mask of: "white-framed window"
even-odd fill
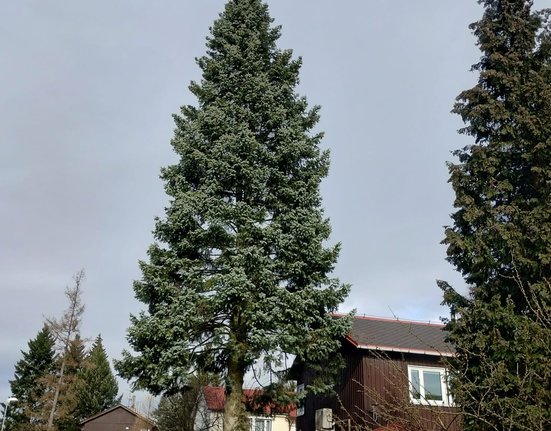
[[[296,406],[297,413],[297,417],[305,415],[304,414],[304,409],[305,411],[304,402],[304,398],[300,398],[300,396],[304,394],[305,389],[305,385],[300,383],[297,387],[296,391],[298,398],[299,396],[299,401],[297,401]]]
[[[272,418],[266,417],[249,417],[250,429],[252,431],[272,431]]]
[[[449,406],[453,404],[448,390],[446,369],[441,367],[432,367],[408,365],[409,392],[411,402],[415,404],[428,405]]]

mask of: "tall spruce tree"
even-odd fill
[[[447,258],[463,275],[471,290],[465,298],[443,281],[444,299],[455,316],[449,323],[450,337],[458,353],[452,361],[452,387],[455,399],[464,411],[465,430],[551,430],[551,237],[551,42],[548,12],[531,12],[532,2],[525,0],[479,0],[485,8],[483,19],[471,25],[482,53],[481,61],[472,67],[480,73],[477,85],[459,95],[454,110],[467,125],[459,131],[473,138],[473,144],[455,152],[459,162],[449,165],[452,185],[456,195],[453,225],[446,229]]]
[[[23,358],[19,360],[15,366],[15,372],[14,379],[10,381],[11,392],[18,400],[17,404],[10,406],[9,415],[6,425],[6,430],[32,430],[46,424],[47,415],[43,413],[48,409],[43,405],[45,392],[49,389],[46,383],[46,378],[55,372],[55,352],[54,348],[55,342],[47,326],[44,326],[34,339],[28,341],[28,351],[22,351]]]
[[[134,285],[136,297],[148,306],[148,311],[132,318],[127,340],[138,356],[125,352],[116,367],[122,376],[155,393],[177,391],[184,387],[188,374],[200,370],[224,375],[227,397],[223,426],[226,431],[247,429],[247,424],[242,403],[243,376],[259,358],[271,365],[277,365],[288,352],[308,362],[330,361],[348,327],[348,319],[334,319],[330,315],[346,297],[349,288],[330,276],[338,255],[339,247],[325,245],[330,233],[330,222],[323,216],[319,185],[328,172],[329,154],[318,147],[323,135],[311,132],[318,120],[318,107],[309,109],[305,98],[296,94],[301,59],[293,60],[291,51],[276,48],[281,28],[272,26],[267,6],[259,0],[230,0],[212,28],[207,43],[207,54],[196,61],[202,71],[202,80],[188,87],[198,100],[198,106],[185,106],[175,118],[176,128],[172,146],[180,158],[180,162],[161,171],[170,202],[165,218],[157,221],[154,233],[157,242],[149,248],[149,262],[140,262],[143,278]]]
[[[73,415],[77,420],[77,425],[82,420],[114,406],[120,402],[120,398],[117,397],[118,391],[118,385],[111,369],[101,336],[98,336],[87,355],[78,377],[74,390],[75,394],[76,407]]]

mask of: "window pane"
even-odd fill
[[[431,371],[423,371],[423,381],[424,385],[425,397],[428,400],[434,400],[443,401],[442,387],[441,380],[441,375],[439,372]]]
[[[269,419],[263,419],[255,418],[255,426],[254,430],[257,431],[271,431],[271,420]]]
[[[411,391],[413,400],[414,399],[420,399],[420,388],[419,375],[419,371],[411,368],[410,373]]]

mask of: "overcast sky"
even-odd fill
[[[43,324],[44,316],[58,316],[66,305],[64,290],[77,270],[85,267],[83,335],[93,338],[101,332],[110,358],[120,358],[130,314],[142,306],[133,298],[132,281],[140,277],[137,260],[145,258],[155,216],[162,216],[167,199],[158,176],[161,167],[176,161],[169,144],[174,127],[171,116],[181,105],[196,103],[187,89],[190,80],[201,78],[194,58],[203,55],[208,28],[223,8],[224,0],[99,0],[93,1],[19,0],[0,3],[0,350],[0,401],[7,398],[15,364]],[[445,248],[439,244],[453,207],[445,162],[453,159],[449,152],[470,142],[456,133],[461,120],[449,113],[456,95],[477,80],[468,68],[480,57],[467,24],[479,18],[481,11],[475,0],[271,0],[271,16],[284,28],[279,44],[304,58],[299,92],[322,107],[319,129],[327,132],[323,145],[331,150],[331,172],[322,187],[325,208],[333,226],[332,240],[343,242],[336,274],[353,288],[342,310],[375,315],[435,321],[446,314],[435,279],[445,279],[460,287],[461,279],[445,260]],[[535,7],[550,6],[550,0],[539,1]]]

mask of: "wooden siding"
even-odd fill
[[[429,366],[441,366],[440,358],[436,356],[379,352],[360,349],[345,346],[342,351],[346,366],[342,372],[336,390],[337,396],[323,398],[310,396],[305,400],[305,414],[297,419],[297,431],[315,431],[315,410],[322,408],[332,408],[336,422],[336,431],[361,430],[368,430],[392,423],[404,424],[406,430],[417,431],[460,431],[460,423],[456,409],[449,407],[420,406],[410,403],[408,384],[408,365]],[[303,372],[304,379],[298,383],[308,383],[312,377]]]
[[[97,415],[84,423],[82,431],[157,431],[157,427],[153,426],[152,424],[121,407],[117,407],[102,414]]]

